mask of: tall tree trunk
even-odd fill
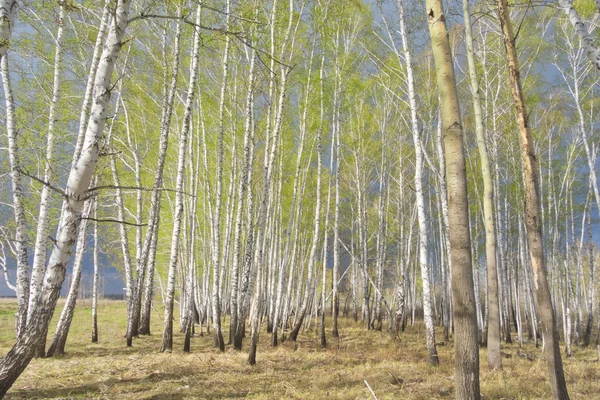
[[[199,67],[199,58],[201,37],[200,33],[196,30],[193,37],[193,47],[191,71],[186,101],[182,128],[179,141],[176,186],[174,218],[168,273],[167,290],[165,302],[164,323],[161,352],[168,351],[172,351],[173,337],[173,313],[175,289],[175,278],[179,255],[181,227],[183,208],[184,175],[186,160],[187,146],[191,125],[191,120],[193,104],[195,100],[196,89]],[[198,5],[196,13],[196,24],[200,26],[201,20],[201,13],[202,7]]]
[[[238,187],[237,196],[237,207],[235,223],[235,230],[233,256],[231,271],[231,282],[230,305],[231,309],[230,330],[230,336],[229,341],[234,342],[236,329],[238,324],[238,317],[240,314],[238,296],[239,298],[239,277],[240,279],[239,267],[241,255],[241,244],[242,236],[244,204],[246,199],[246,193],[249,189],[251,181],[251,164],[252,166],[251,154],[253,154],[254,142],[252,123],[252,117],[254,101],[254,84],[255,76],[254,71],[256,58],[254,48],[250,52],[250,62],[248,86],[246,100],[244,135],[244,143],[242,173]],[[235,347],[238,350],[242,349]]]
[[[340,181],[341,157],[340,144],[339,109],[339,98],[338,100],[336,119],[336,136],[337,140],[335,150],[336,169],[335,172],[335,196],[333,233],[334,231],[333,244],[332,293],[332,335],[335,339],[339,337],[338,325],[339,305],[339,301],[338,284],[340,268],[340,232],[339,223],[341,196]],[[321,108],[319,137],[317,138],[320,152],[322,127],[324,119],[324,111],[323,68],[324,58],[322,58],[320,71],[321,77]],[[319,168],[322,168],[322,161],[319,160]],[[322,306],[325,307],[325,301]]]
[[[594,247],[592,235],[591,223],[592,215],[590,206],[590,213],[587,222],[587,231],[588,241],[587,245],[588,249],[589,267],[589,276],[587,304],[587,311],[588,313],[585,333],[584,338],[584,345],[589,346],[591,338],[591,334],[593,326],[594,314],[594,296],[595,298],[594,283],[595,273],[594,266]]]
[[[311,77],[314,49],[315,44],[313,43],[311,52],[308,63],[308,75],[304,97],[304,101],[300,126],[300,136],[299,145],[297,152],[296,164],[294,178],[294,183],[290,209],[288,218],[288,222],[285,236],[286,240],[280,267],[278,276],[276,302],[273,316],[272,339],[272,345],[277,347],[278,341],[278,332],[280,319],[281,307],[283,296],[285,279],[289,262],[290,247],[295,237],[295,235],[292,240],[292,233],[295,229],[294,222],[299,223],[295,218],[297,216],[298,200],[299,177],[302,164],[302,157],[308,128],[307,123],[307,117],[309,105],[309,95],[311,92]]]
[[[222,351],[226,350],[221,328],[221,312],[220,285],[219,281],[220,277],[221,264],[221,220],[222,198],[223,172],[223,158],[224,150],[223,146],[224,128],[225,100],[226,89],[228,80],[228,69],[230,38],[228,34],[225,39],[225,46],[222,64],[223,68],[219,106],[219,130],[217,144],[217,173],[216,201],[215,210],[213,218],[213,249],[212,253],[213,257],[213,289],[212,293],[213,301],[213,323],[214,345]],[[230,0],[226,1],[226,29],[229,29],[230,13]]]
[[[150,335],[150,319],[153,291],[155,267],[156,246],[160,217],[161,192],[164,167],[168,148],[169,136],[174,99],[176,92],[179,72],[180,50],[181,24],[177,24],[174,42],[173,65],[171,71],[171,81],[168,85],[168,73],[165,67],[163,92],[164,96],[160,130],[157,167],[154,180],[150,203],[148,225],[140,259],[138,263],[144,267],[142,274],[137,276],[136,289],[132,313],[133,319],[132,324],[136,323],[135,319],[139,317],[139,326],[138,333],[144,335]],[[144,299],[142,304],[142,287],[144,295]]]
[[[92,343],[98,343],[98,333],[97,314],[98,306],[99,284],[99,243],[97,215],[98,205],[98,199],[96,198],[94,205],[93,216],[94,220],[93,227],[93,264],[94,270],[93,275],[92,298],[91,317],[92,315],[92,335],[91,339]]]
[[[34,308],[34,312],[23,335],[19,336],[14,346],[0,361],[0,397],[4,395],[27,366],[32,358],[35,350],[44,339],[58,299],[68,263],[77,234],[87,190],[97,163],[103,131],[108,114],[110,97],[111,78],[115,63],[122,47],[122,42],[128,21],[130,0],[119,0],[114,11],[114,16],[95,79],[93,104],[90,116],[90,122],[87,126],[83,150],[75,166],[70,172],[65,191],[65,198],[56,241],[49,261],[41,296]]]
[[[510,19],[507,0],[498,0],[498,7],[499,14],[507,56],[509,76],[520,134],[521,151],[525,180],[525,220],[533,274],[534,299],[542,327],[544,337],[546,358],[549,372],[549,377],[554,397],[561,400],[569,398],[564,375],[559,345],[559,337],[557,332],[551,298],[547,280],[540,219],[537,168],[532,137],[528,124],[520,77],[515,40]]]
[[[500,320],[498,298],[498,285],[496,259],[496,241],[493,204],[494,200],[493,184],[486,142],[480,93],[474,54],[472,30],[468,0],[463,0],[463,12],[465,23],[466,46],[469,71],[474,110],[477,141],[481,163],[482,174],[484,189],[483,203],[484,209],[485,233],[487,280],[487,316],[488,320],[487,339],[488,370],[502,369],[502,359],[500,349]]]
[[[259,327],[261,308],[260,280],[263,267],[265,236],[265,229],[267,214],[267,200],[272,194],[271,182],[275,157],[278,147],[282,124],[285,101],[287,80],[290,70],[286,65],[282,65],[280,71],[280,83],[278,100],[275,108],[276,112],[272,133],[267,132],[267,144],[265,154],[264,176],[261,202],[259,211],[255,260],[257,271],[257,279],[255,283],[253,305],[254,312],[251,321],[251,340],[248,358],[248,363],[253,366],[256,362],[256,356],[259,334]],[[281,47],[280,58],[283,59],[284,52],[287,47],[293,22],[294,8],[293,0],[289,0],[289,9],[288,22]],[[274,0],[270,17],[271,41],[271,57],[275,54],[275,32],[277,1]],[[267,124],[270,124],[271,119],[267,117]],[[270,85],[274,78],[272,71]],[[290,51],[290,58],[293,51],[293,47]]]
[[[415,151],[415,171],[414,180],[419,232],[419,263],[421,272],[422,284],[424,322],[426,335],[426,342],[428,353],[428,360],[430,364],[437,365],[439,362],[435,340],[435,332],[433,320],[433,312],[431,302],[432,297],[430,283],[430,267],[428,263],[428,249],[427,222],[425,213],[425,209],[423,189],[423,151],[421,147],[421,141],[418,123],[416,97],[415,86],[411,58],[411,54],[409,50],[405,25],[405,18],[403,4],[401,0],[399,0],[400,23],[400,27],[402,38],[404,57],[407,74],[407,80],[409,95],[409,102],[411,117],[411,130]]]
[[[2,57],[1,64],[3,88],[6,104],[6,125],[8,140],[8,147],[12,192],[14,214],[16,230],[15,235],[15,248],[17,268],[16,285],[17,301],[18,305],[16,327],[16,334],[18,338],[25,332],[27,321],[27,314],[29,298],[29,270],[27,250],[27,229],[21,172],[21,164],[19,154],[19,136],[15,119],[16,117],[15,104],[12,90],[7,57]]]
[[[35,248],[32,267],[32,273],[30,285],[30,293],[28,311],[28,316],[31,315],[31,310],[41,290],[47,255],[49,225],[50,219],[49,213],[51,204],[51,187],[44,185],[41,193],[39,214],[38,215]],[[62,73],[61,69],[63,48],[62,46],[64,32],[65,16],[64,3],[60,3],[58,21],[58,30],[56,36],[56,41],[52,98],[50,104],[48,119],[48,126],[46,136],[46,151],[44,177],[44,182],[52,182],[54,174],[54,166],[52,165],[54,156],[54,128],[57,121],[57,114],[60,97],[60,90]]]
[[[440,102],[446,154],[446,164],[445,168],[448,186],[450,237],[453,314],[455,330],[455,378],[457,399],[480,399],[479,372],[478,336],[471,255],[468,202],[467,196],[466,173],[462,140],[462,126],[451,51],[446,24],[446,16],[443,11],[441,0],[426,0],[426,9],[436,70],[437,83],[440,94]]]

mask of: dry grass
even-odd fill
[[[285,342],[277,348],[271,348],[268,334],[262,333],[257,366],[251,367],[246,362],[247,352],[237,352],[230,348],[223,354],[212,348],[212,336],[193,337],[191,354],[182,353],[183,335],[176,333],[173,354],[158,353],[162,333],[160,316],[155,314],[153,323],[154,335],[137,339],[133,348],[126,348],[123,336],[125,329],[125,308],[123,302],[102,302],[99,312],[100,344],[90,344],[90,302],[82,302],[77,309],[67,347],[68,355],[58,358],[34,360],[8,393],[7,399],[72,398],[140,399],[228,398],[279,399],[368,399],[372,397],[363,380],[368,381],[379,399],[448,399],[454,396],[453,345],[439,346],[440,368],[427,366],[423,332],[420,325],[410,328],[395,342],[385,333],[369,331],[349,320],[342,320],[339,341],[330,337],[327,350],[320,349],[313,330],[301,336],[297,343]],[[527,343],[522,350],[516,345],[504,345],[504,372],[487,373],[485,348],[481,352],[481,389],[485,399],[550,399],[550,390],[546,377],[546,366],[540,350]],[[593,349],[575,348],[575,356],[564,361],[571,398],[600,398],[600,366]],[[0,301],[0,354],[4,354],[14,342],[13,315],[16,306],[15,301]],[[518,353],[533,355],[528,360]]]

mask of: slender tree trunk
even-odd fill
[[[98,335],[97,312],[98,306],[99,284],[99,247],[98,224],[97,220],[98,218],[97,212],[98,208],[98,199],[94,203],[93,216],[94,220],[93,227],[93,262],[94,270],[92,292],[92,307],[91,311],[92,319],[92,335],[91,339],[92,343],[98,343]]]
[[[335,150],[336,169],[335,172],[335,202],[334,206],[333,245],[332,292],[332,335],[335,339],[339,337],[338,323],[339,309],[339,301],[338,284],[340,269],[340,231],[339,224],[341,197],[340,180],[341,158],[340,130],[339,107],[339,98],[338,100],[335,132],[337,140]],[[321,126],[324,119],[324,110],[323,75],[323,69],[324,57],[321,63],[320,71],[321,75]],[[321,135],[320,130],[318,139],[320,147]],[[320,163],[319,168],[322,167]]]
[[[30,293],[28,311],[28,316],[31,315],[31,309],[34,305],[36,300],[40,294],[47,255],[49,225],[50,219],[49,213],[51,204],[51,188],[45,184],[42,189],[40,200],[40,207],[38,216],[35,248],[32,267],[32,273],[30,285]],[[54,166],[52,165],[54,156],[54,134],[60,97],[60,91],[62,72],[61,68],[62,66],[63,40],[65,20],[65,16],[64,3],[60,3],[58,21],[58,30],[56,36],[56,43],[54,65],[53,89],[48,118],[48,126],[46,136],[46,151],[44,177],[44,182],[52,182],[54,174]]]
[[[551,387],[555,398],[563,400],[569,398],[564,375],[559,345],[559,339],[547,280],[540,221],[537,168],[531,133],[529,128],[521,84],[519,67],[514,36],[509,15],[507,0],[498,0],[498,9],[508,61],[508,69],[518,125],[520,133],[521,151],[525,180],[525,221],[527,229],[527,236],[531,259],[533,275],[534,298],[541,322],[544,339],[546,344],[545,349]]]
[[[592,235],[591,223],[592,215],[590,206],[590,214],[587,220],[587,229],[588,241],[587,245],[588,249],[589,269],[589,276],[587,304],[587,311],[588,313],[585,333],[584,338],[584,345],[589,346],[591,339],[591,333],[593,328],[594,312],[594,296],[595,298],[594,283],[595,273],[594,266],[594,247]]]
[[[468,65],[474,109],[476,133],[481,165],[484,188],[483,204],[484,208],[487,279],[487,287],[488,311],[487,316],[488,320],[487,339],[488,370],[502,369],[502,359],[500,349],[500,323],[498,299],[498,285],[496,261],[496,242],[493,203],[494,195],[492,178],[486,142],[480,93],[474,54],[469,4],[468,0],[463,0],[463,11],[465,22],[465,30]]]
[[[27,250],[27,229],[21,172],[21,164],[19,154],[19,136],[15,121],[16,115],[14,97],[13,97],[7,57],[2,57],[1,63],[3,87],[6,105],[6,124],[8,140],[8,147],[12,192],[13,205],[16,230],[15,235],[15,249],[17,269],[16,280],[18,310],[17,311],[16,334],[19,338],[25,331],[27,320],[27,314],[29,298],[29,268]]]
[[[411,116],[411,130],[415,152],[415,171],[414,180],[419,232],[419,263],[421,272],[423,295],[423,305],[424,321],[426,336],[426,343],[428,351],[428,359],[429,363],[435,365],[439,364],[435,340],[435,332],[433,320],[432,300],[430,276],[430,267],[428,263],[428,249],[427,224],[426,220],[423,187],[423,151],[421,147],[421,141],[418,123],[416,97],[411,57],[405,25],[405,16],[403,4],[401,0],[399,0],[400,27],[407,78],[409,103]]]
[[[187,142],[189,137],[193,104],[195,100],[196,86],[199,68],[200,36],[199,32],[195,30],[193,40],[193,47],[191,73],[189,83],[182,128],[179,140],[175,203],[174,220],[171,245],[168,273],[167,290],[165,302],[164,323],[161,352],[168,351],[172,351],[173,333],[173,313],[175,289],[175,278],[179,254],[181,227],[183,208],[184,174],[185,170],[187,147]],[[196,13],[196,24],[200,26],[201,20],[201,6],[198,6]]]
[[[478,336],[471,255],[465,161],[462,140],[462,125],[452,58],[446,23],[441,0],[426,0],[426,7],[433,52],[436,68],[437,83],[440,94],[440,102],[446,154],[446,164],[445,168],[448,185],[451,260],[452,266],[452,293],[455,334],[455,378],[457,399],[480,399],[479,372]]]
[[[213,224],[213,289],[212,293],[213,301],[213,323],[214,345],[222,351],[226,350],[221,328],[221,302],[219,290],[220,288],[220,271],[223,266],[220,265],[221,261],[221,223],[222,195],[223,173],[223,158],[224,150],[223,146],[224,128],[225,98],[226,90],[228,79],[228,71],[230,38],[228,34],[225,39],[225,48],[223,58],[223,69],[221,89],[219,105],[219,131],[217,143],[217,173],[216,201]],[[230,10],[230,1],[227,0],[226,7],[226,30],[229,26]]]
[[[248,363],[253,366],[256,362],[256,354],[259,335],[259,328],[261,305],[260,280],[263,268],[263,260],[264,256],[263,249],[265,242],[265,229],[267,214],[267,199],[272,196],[271,182],[272,178],[274,161],[279,142],[279,136],[281,132],[284,107],[285,103],[286,87],[288,75],[290,71],[287,66],[281,65],[279,94],[273,128],[272,135],[267,131],[267,142],[270,146],[266,146],[265,159],[262,198],[259,212],[256,245],[257,250],[255,260],[257,271],[257,279],[255,285],[253,307],[254,311],[251,321],[251,340],[248,358]],[[293,0],[289,1],[289,10],[288,23],[281,46],[281,50],[280,57],[283,58],[284,51],[287,47],[293,21],[294,5]],[[273,4],[270,18],[271,32],[271,55],[276,54],[274,53],[275,41],[274,32],[277,7],[277,0]],[[271,85],[275,76],[271,75]],[[266,124],[270,124],[269,117]],[[293,47],[290,52],[293,53]]]
[[[231,271],[231,284],[230,305],[231,309],[230,330],[230,335],[229,342],[234,342],[235,333],[238,323],[238,317],[240,314],[238,298],[239,296],[239,264],[241,256],[241,246],[243,222],[243,214],[246,197],[246,193],[249,189],[252,174],[250,168],[252,164],[251,157],[252,150],[254,147],[253,129],[251,129],[254,100],[255,61],[256,59],[254,49],[252,49],[249,56],[250,60],[249,79],[246,100],[244,136],[244,145],[242,172],[237,193],[237,204],[233,257]],[[242,349],[235,347],[238,350]]]
[[[311,77],[314,49],[314,42],[308,62],[308,74],[300,127],[301,133],[297,155],[293,191],[286,232],[286,242],[278,278],[277,287],[276,303],[274,308],[272,334],[272,345],[277,346],[278,342],[277,338],[280,320],[281,306],[289,259],[290,247],[294,238],[292,241],[292,231],[295,230],[294,222],[299,223],[295,218],[297,215],[296,211],[299,207],[298,202],[299,177],[302,164],[302,157],[308,128],[307,125],[307,116],[309,105],[309,95],[311,92]],[[319,131],[318,135],[322,134]]]
[[[137,276],[135,301],[134,301],[132,314],[134,318],[140,318],[138,333],[144,335],[150,335],[150,320],[153,291],[157,237],[160,221],[160,209],[164,166],[166,159],[174,98],[176,93],[179,72],[181,25],[177,24],[174,42],[173,65],[171,71],[171,80],[167,90],[168,74],[165,66],[164,87],[164,98],[162,111],[157,164],[151,197],[148,221],[148,225],[139,263],[143,266],[142,274]],[[143,289],[144,299],[142,304],[142,287]]]

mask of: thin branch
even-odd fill
[[[156,190],[162,191],[173,192],[177,193],[178,191],[176,189],[166,188],[153,188],[134,186],[127,186],[105,185],[101,185],[103,186],[98,186],[88,189],[87,193],[92,193],[100,190],[109,189],[132,190],[146,191],[149,192]],[[184,191],[179,192],[190,197],[195,198],[196,196],[192,194],[188,193]],[[90,197],[89,195],[86,199]]]
[[[146,224],[138,224],[120,220],[108,218],[104,219],[98,219],[90,217],[83,217],[80,219],[84,220],[88,220],[100,223],[109,222],[113,223],[117,223],[136,227],[143,227],[148,225]]]
[[[63,197],[67,197],[67,195],[61,188],[57,187],[46,181],[40,178],[29,173],[21,168],[18,167],[16,170],[22,174],[46,186],[52,190],[58,193]]]
[[[378,399],[373,390],[370,386],[368,382],[366,381],[368,380],[364,380],[364,382],[370,392],[375,400],[379,400]]]
[[[151,18],[177,20],[194,27],[195,28],[220,33],[226,35],[231,35],[247,46],[253,49],[259,53],[265,55],[279,65],[292,69],[293,67],[276,58],[265,51],[252,45],[244,36],[244,31],[230,31],[224,28],[216,27],[212,27],[196,24],[196,23],[181,16],[175,16],[152,14],[145,14],[143,13],[138,16],[134,17],[129,20],[129,23],[140,20]]]

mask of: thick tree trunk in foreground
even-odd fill
[[[94,206],[94,200],[91,200],[86,203],[82,216],[83,220],[80,224],[77,238],[76,251],[68,294],[55,331],[47,352],[45,357],[51,357],[56,354],[60,355],[64,355],[64,351],[68,335],[73,317],[78,296],[86,244],[86,239],[87,219],[91,210]]]
[[[94,100],[82,152],[75,166],[70,172],[65,191],[65,199],[55,244],[48,265],[41,296],[23,335],[19,336],[14,346],[0,361],[0,397],[4,396],[32,359],[35,350],[45,338],[59,295],[80,223],[83,205],[87,195],[87,190],[97,164],[100,144],[109,109],[111,78],[115,63],[121,50],[123,37],[127,26],[130,0],[118,0],[112,24],[104,48],[94,86]]]
[[[448,186],[452,288],[453,312],[455,331],[455,379],[457,399],[480,399],[479,371],[478,335],[471,255],[468,201],[467,197],[466,170],[462,140],[462,125],[452,57],[444,13],[441,0],[426,0],[426,9],[436,70],[437,83],[440,94],[440,103],[446,155],[446,163],[445,167]]]
[[[507,0],[498,0],[498,9],[506,50],[509,76],[520,134],[521,153],[522,157],[525,183],[525,220],[527,231],[527,239],[530,252],[533,276],[532,280],[534,299],[541,324],[545,344],[544,348],[549,372],[549,376],[554,398],[562,400],[569,398],[566,385],[559,345],[559,337],[556,327],[550,292],[547,280],[540,218],[537,167],[532,136],[529,128],[521,83],[515,40],[510,19]]]

